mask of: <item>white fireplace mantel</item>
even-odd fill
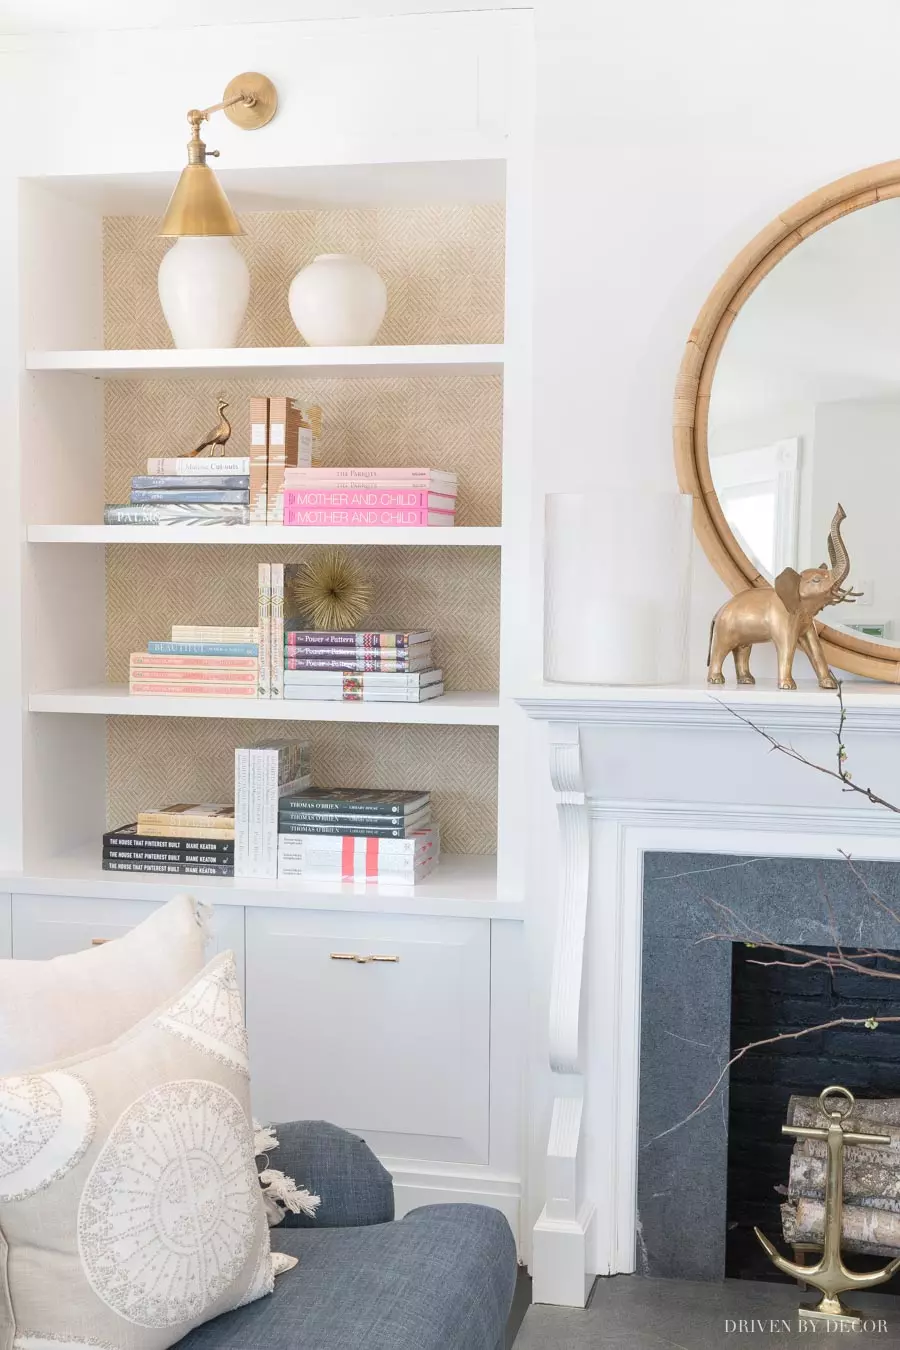
[[[815,683],[802,684],[794,691],[779,690],[773,680],[759,681],[755,687],[694,685],[676,686],[629,686],[605,687],[546,683],[528,691],[516,700],[531,717],[545,721],[647,728],[695,728],[744,731],[737,713],[777,735],[809,731],[835,731],[839,713],[837,693],[819,689]],[[886,733],[900,731],[900,686],[853,681],[842,684],[842,696],[853,731]]]
[[[787,745],[797,741],[814,760],[834,767],[839,710],[836,694],[811,685],[787,692],[761,681],[756,687],[595,687],[543,684],[523,692],[518,702],[530,718],[547,724],[550,777],[557,805],[559,872],[543,1056],[543,1083],[549,1062],[552,1102],[533,1101],[533,1118],[550,1118],[543,1147],[543,1177],[534,1165],[529,1185],[542,1207],[533,1228],[532,1265],[535,1301],[582,1307],[595,1275],[635,1271],[643,872],[643,854],[654,850],[753,856],[836,857],[839,848],[860,858],[900,860],[900,817],[842,790],[840,783],[772,752],[741,716]],[[896,736],[900,733],[900,687],[849,681],[842,688],[847,717],[845,739],[867,782],[889,799],[900,801]]]

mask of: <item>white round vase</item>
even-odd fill
[[[250,291],[250,274],[246,262],[229,237],[181,237],[165,255],[159,268],[158,285],[161,305],[176,348],[214,348],[235,346],[248,303]]]
[[[367,345],[374,340],[383,321],[387,305],[387,291],[384,281],[372,267],[352,255],[340,254],[322,254],[295,275],[289,290],[289,307],[294,322],[302,337],[310,346],[346,346]]]

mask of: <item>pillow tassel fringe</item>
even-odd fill
[[[313,1219],[321,1202],[321,1197],[312,1194],[305,1188],[299,1188],[294,1180],[278,1170],[267,1168],[258,1175],[263,1191],[263,1197],[270,1228],[282,1223],[286,1212],[302,1213]]]

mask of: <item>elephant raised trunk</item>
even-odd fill
[[[835,592],[839,592],[850,571],[850,559],[841,534],[841,524],[846,518],[846,512],[839,503],[831,524],[828,539],[828,551],[832,576],[832,584]]]
[[[772,640],[777,650],[779,688],[796,689],[792,674],[793,657],[798,646],[804,651],[814,668],[820,687],[834,689],[836,681],[827,664],[816,627],[815,616],[825,607],[853,601],[862,593],[843,587],[851,568],[849,556],[841,535],[841,525],[847,514],[839,503],[827,537],[830,567],[825,563],[799,573],[792,567],[785,568],[775,579],[772,587],[751,588],[736,595],[720,609],[713,621],[708,659],[708,682],[714,684],[723,684],[722,663],[727,654],[733,654],[739,684],[754,684],[748,664],[753,643]]]

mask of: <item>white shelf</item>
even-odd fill
[[[100,840],[71,854],[51,860],[30,871],[0,874],[0,888],[8,892],[86,898],[168,900],[174,892],[187,890],[198,893],[210,904],[252,907],[283,907],[387,914],[396,913],[454,917],[523,918],[521,903],[498,900],[496,858],[492,855],[444,855],[435,871],[424,881],[415,886],[391,883],[301,881],[251,881],[242,879],[148,874],[103,871],[100,862]]]
[[[503,344],[411,346],[243,348],[217,349],[75,350],[34,350],[26,353],[26,369],[33,371],[79,372],[96,377],[177,376],[261,374],[272,371],[292,371],[320,377],[439,375],[481,375],[502,373],[504,358]]]
[[[495,692],[458,692],[420,703],[355,702],[284,699],[205,698],[168,696],[131,696],[126,685],[98,685],[92,687],[53,691],[29,695],[28,706],[31,712],[78,714],[267,720],[318,721],[361,723],[496,726],[500,723],[499,699]]]
[[[25,536],[30,543],[133,544],[225,544],[263,546],[328,544],[333,545],[462,547],[499,546],[502,541],[502,527],[332,527],[294,527],[258,525],[238,526],[126,526],[91,524],[66,524],[62,525],[29,525]]]

